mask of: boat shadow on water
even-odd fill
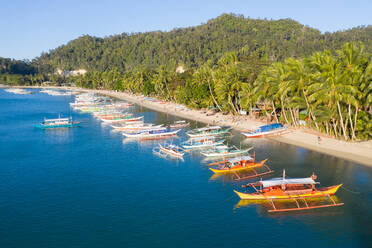
[[[256,207],[259,214],[263,216],[269,216],[274,218],[284,216],[305,216],[309,215],[314,216],[326,216],[339,214],[343,214],[343,208],[328,208],[320,209],[318,208],[314,209],[310,209],[298,211],[270,212],[268,210],[272,209],[272,205],[268,201],[264,200],[241,200],[233,207],[234,211],[240,209]],[[277,200],[276,199],[275,204],[278,208],[295,208],[296,204],[293,200],[287,199]],[[330,199],[325,199],[321,197],[317,198],[307,199],[307,204],[310,206],[315,206],[328,203],[332,202]],[[334,202],[339,203],[339,198],[335,195],[330,196]]]
[[[164,153],[153,151],[153,154],[158,157],[161,158],[165,159],[169,161],[174,161],[179,162],[177,161],[185,162],[184,158],[182,157],[177,157],[169,155]]]
[[[210,178],[209,180],[211,181],[215,181],[220,180],[224,183],[229,182],[233,182],[237,183],[238,182],[236,174],[228,174],[226,173],[222,174],[218,174],[214,173]],[[250,177],[248,180],[248,182],[253,182],[258,180],[256,179],[267,179],[272,177],[272,175],[271,174],[267,174],[260,176],[257,177],[253,171],[251,171],[247,170],[247,171],[240,172],[238,173],[239,177],[245,178],[246,177]],[[266,170],[264,169],[257,169],[256,167],[256,172],[259,173],[263,172]]]

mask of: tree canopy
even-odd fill
[[[322,34],[319,30],[305,26],[291,19],[269,20],[245,18],[240,15],[224,14],[199,26],[184,28],[177,28],[168,32],[156,31],[152,32],[115,35],[101,38],[85,35],[42,55],[33,62],[40,68],[44,68],[46,64],[52,69],[58,68],[68,70],[82,68],[92,71],[103,71],[115,69],[122,72],[163,66],[167,69],[174,69],[179,63],[189,68],[197,68],[209,60],[216,61],[226,53],[244,49],[248,52],[256,52],[261,56],[266,56],[271,62],[282,61],[288,57],[298,58],[308,56],[314,52],[326,49],[334,52],[342,47],[344,43],[351,41],[360,41],[364,43],[367,51],[372,52],[372,26],[364,27],[359,27],[344,31]]]

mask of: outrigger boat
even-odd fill
[[[268,160],[266,159],[259,162],[255,162],[255,158],[250,156],[243,156],[241,157],[237,157],[230,159],[214,163],[207,164],[207,166],[216,166],[216,168],[208,168],[216,174],[233,174],[236,176],[235,180],[242,180],[254,177],[257,177],[265,175],[271,173],[275,172],[269,168],[265,163]],[[241,177],[238,173],[241,172],[246,171],[250,170],[254,172],[254,174]],[[255,169],[260,167],[265,167],[266,171],[259,173]]]
[[[313,174],[311,177],[305,178],[285,178],[285,171],[283,171],[283,177],[251,183],[241,186],[244,187],[252,187],[256,192],[252,193],[244,193],[233,190],[242,200],[262,200],[269,201],[274,209],[267,210],[270,212],[279,212],[290,211],[305,210],[319,208],[339,206],[343,205],[345,203],[337,203],[331,198],[343,184],[331,186],[330,187],[316,188],[315,185],[320,183],[315,181],[317,177]],[[274,200],[293,200],[296,204],[296,208],[279,208],[274,202]],[[305,199],[309,198],[328,198],[331,202],[330,204],[312,205]],[[301,200],[303,201],[302,207],[300,204]]]
[[[254,148],[252,147],[243,150],[238,148],[235,146],[230,147],[224,146],[216,146],[216,148],[214,149],[202,152],[199,152],[204,156],[209,158],[212,157],[227,157],[239,155],[246,153],[252,149]]]
[[[167,128],[163,127],[163,124],[157,125],[150,124],[146,124],[142,122],[130,122],[132,123],[122,126],[112,126],[115,130],[119,131],[136,132],[140,131],[158,129],[162,128],[166,129]]]
[[[284,134],[286,131],[287,133],[287,128],[281,124],[279,123],[274,123],[272,124],[261,126],[255,130],[251,132],[243,132],[242,134],[248,138],[256,138],[273,135],[277,135]]]
[[[169,137],[177,135],[177,134],[180,130],[180,129],[172,131],[163,128],[159,128],[159,129],[150,130],[146,130],[135,133],[132,133],[122,132],[123,135],[128,138],[133,138],[148,139],[157,138],[161,137],[161,138],[165,137]]]
[[[141,120],[143,117],[144,116],[137,117],[133,117],[128,115],[124,115],[124,116],[117,117],[111,118],[113,117],[105,118],[107,117],[103,118],[101,116],[100,120],[104,121],[102,122],[111,123],[126,122],[133,122]]]
[[[185,121],[186,120],[178,120],[180,121],[175,121],[174,123],[169,125],[170,128],[182,128],[187,127],[191,124],[190,123]]]
[[[45,120],[41,123],[37,125],[34,126],[37,128],[45,129],[54,128],[67,128],[79,126],[80,122],[72,121],[72,118],[60,118],[60,115],[59,118],[55,119],[43,119]]]
[[[154,148],[153,151],[155,153],[162,153],[167,154],[172,156],[181,158],[184,156],[185,152],[181,147],[171,144],[162,146],[160,143],[158,148]]]
[[[10,93],[17,94],[31,94],[31,91],[28,91],[24,89],[18,88],[7,88],[9,89],[5,89],[5,91]]]
[[[189,137],[194,138],[198,137],[211,136],[221,135],[225,134],[231,130],[231,127],[230,127],[211,126],[207,127],[206,127],[194,129],[187,132],[186,133]]]
[[[213,147],[218,146],[223,144],[224,140],[225,139],[216,140],[216,137],[212,136],[206,136],[208,137],[203,137],[192,139],[189,140],[182,143],[181,142],[181,146],[185,149],[196,149]]]

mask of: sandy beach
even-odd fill
[[[105,90],[95,90],[75,88],[63,88],[96,93],[120,99],[140,105],[153,110],[204,123],[212,125],[230,126],[239,131],[249,131],[267,123],[253,119],[248,116],[239,116],[223,115],[218,113],[208,117],[205,110],[191,110],[182,105],[170,102],[160,101],[152,98],[125,93]],[[305,148],[345,159],[365,165],[372,166],[372,140],[363,142],[348,142],[324,136],[323,134],[318,134],[310,130],[309,129],[291,129],[289,133],[279,136],[268,138],[273,140]],[[318,136],[321,136],[321,142],[318,144]],[[28,87],[31,88],[42,88],[40,87]]]
[[[331,155],[362,164],[372,166],[372,140],[363,142],[348,142],[326,137],[321,134],[311,133],[311,131],[306,129],[292,129],[289,133],[279,136],[268,138],[273,140],[302,147],[319,152]],[[260,121],[247,117],[249,116],[237,116],[223,115],[219,113],[208,117],[205,110],[191,110],[179,104],[168,102],[159,101],[141,96],[126,94],[128,93],[102,90],[86,90],[88,91],[98,93],[132,102],[153,110],[166,113],[188,119],[212,125],[223,125],[230,126],[239,131],[249,131],[267,123]],[[321,141],[318,145],[318,135],[321,135]]]

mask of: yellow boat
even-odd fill
[[[264,163],[268,160],[266,159],[264,160],[257,163],[256,163],[252,157],[248,156],[244,156],[242,157],[238,157],[219,162],[215,163],[208,164],[208,166],[219,166],[216,168],[209,168],[210,170],[216,174],[227,174],[232,173],[236,176],[236,180],[241,180],[253,177],[257,177],[274,172]],[[249,176],[242,177],[237,173],[243,171],[247,171],[245,170],[250,170],[254,172],[254,174]],[[266,171],[259,173],[254,169],[258,167],[265,167]]]
[[[248,161],[243,159],[241,159],[238,161],[227,160],[226,166],[221,168],[208,168],[212,171],[217,174],[228,173],[238,172],[241,171],[255,168],[264,166],[264,163],[268,160],[266,159],[257,163]],[[232,166],[230,167],[229,168],[229,163]]]
[[[299,192],[284,191],[280,189],[274,189],[264,193],[245,193],[239,192],[235,190],[233,191],[243,200],[257,200],[280,199],[302,198],[311,197],[322,197],[330,195],[334,195],[337,191],[342,185],[343,184],[339,184],[339,185],[332,186],[325,188],[317,189],[313,191],[312,189],[304,190],[302,190]]]
[[[273,209],[268,212],[279,212],[286,211],[303,210],[327,207],[340,206],[344,203],[336,203],[330,196],[334,195],[343,184],[320,188],[316,188],[315,185],[319,183],[315,181],[316,177],[314,174],[310,177],[306,178],[295,178],[285,179],[285,171],[283,171],[283,178],[276,178],[243,185],[243,187],[252,187],[257,192],[251,193],[245,193],[234,190],[235,193],[243,200],[253,200],[251,201],[265,200],[270,202],[273,208]],[[274,200],[287,200],[285,199],[292,200],[296,203],[296,208],[290,208],[280,209],[274,204]],[[305,200],[309,198],[329,198],[332,204],[314,205],[310,204]]]

